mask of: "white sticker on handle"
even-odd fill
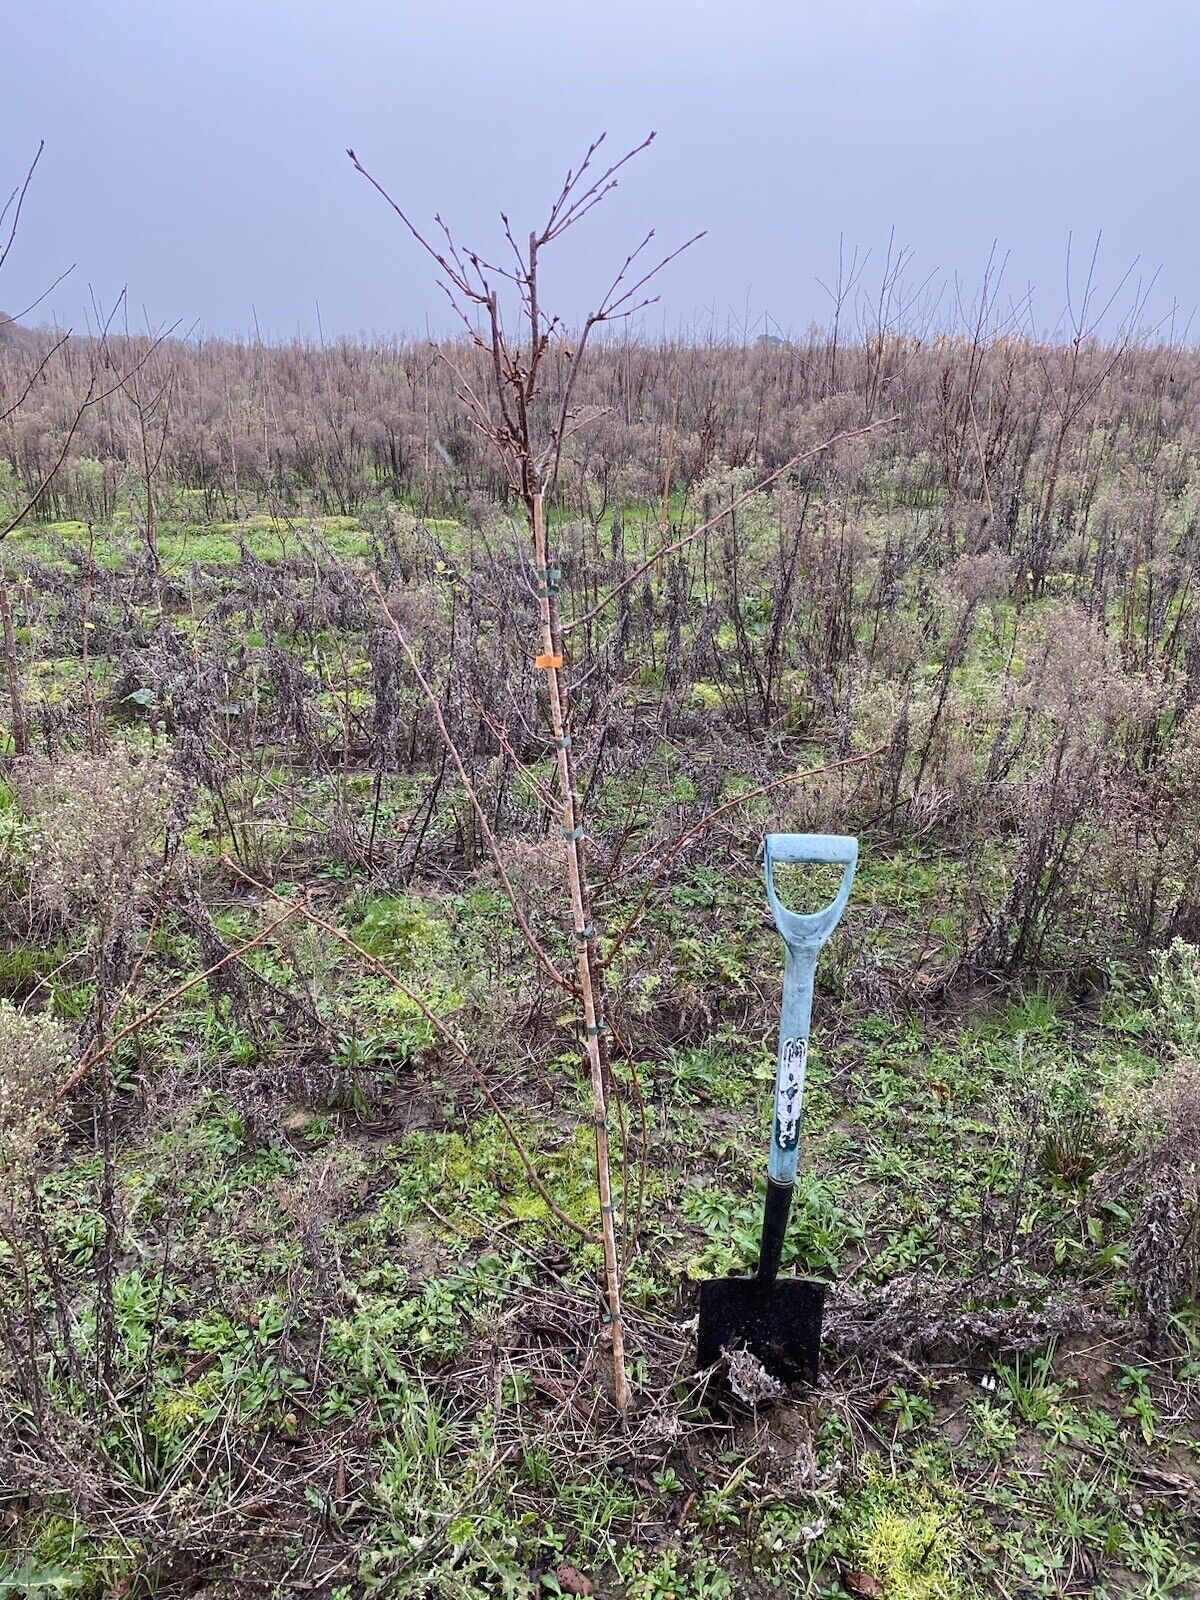
[[[807,1039],[789,1039],[784,1044],[776,1092],[776,1141],[780,1148],[786,1150],[794,1149],[798,1145],[808,1043]]]

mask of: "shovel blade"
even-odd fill
[[[810,1280],[784,1278],[768,1282],[748,1277],[729,1277],[700,1283],[697,1352],[699,1368],[711,1367],[725,1350],[744,1347],[752,1353],[772,1375],[783,1381],[816,1382],[826,1286]]]

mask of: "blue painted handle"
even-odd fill
[[[776,1183],[793,1184],[797,1170],[814,979],[820,950],[836,926],[848,901],[858,856],[858,840],[838,835],[770,834],[765,838],[764,857],[767,898],[785,946],[785,965],[769,1169],[769,1175]],[[843,865],[840,888],[830,905],[814,913],[797,913],[782,905],[775,891],[774,867],[781,862]]]

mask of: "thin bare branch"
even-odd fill
[[[0,268],[3,267],[15,241],[21,214],[27,195],[45,147],[44,139],[39,141],[38,147],[22,182],[12,192],[0,212],[0,228],[11,210],[12,215],[8,233],[0,247]]]

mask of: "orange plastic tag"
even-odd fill
[[[554,668],[561,668],[563,665],[563,659],[561,655],[552,655],[543,653],[537,656],[534,663],[536,667],[545,669]]]

